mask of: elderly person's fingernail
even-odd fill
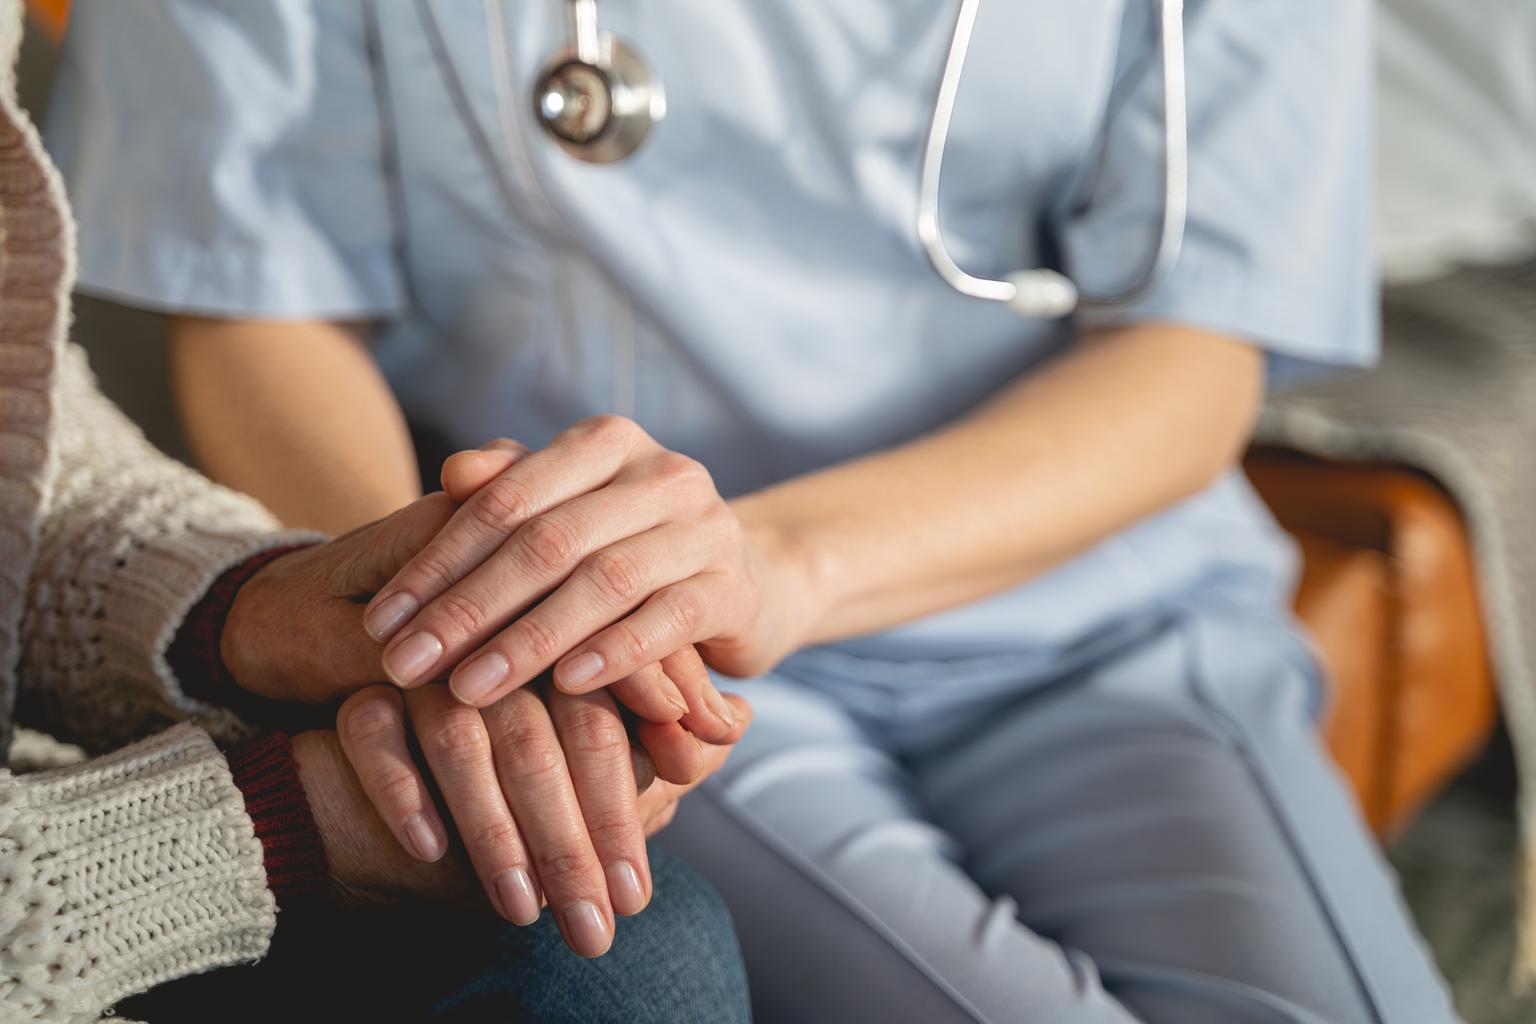
[[[496,892],[505,916],[514,923],[523,926],[533,924],[540,917],[540,900],[529,873],[521,868],[511,868],[497,876],[495,883]]]
[[[418,603],[414,597],[407,593],[401,592],[390,596],[370,609],[364,616],[364,628],[371,638],[378,642],[387,641],[418,609]]]
[[[582,956],[595,957],[604,954],[611,945],[612,939],[605,916],[596,904],[583,900],[567,906],[563,915],[565,930],[573,948]]]
[[[606,872],[610,895],[617,913],[627,916],[637,914],[645,908],[647,901],[646,895],[638,873],[635,867],[627,861],[617,861],[607,867]]]
[[[392,681],[401,686],[411,686],[418,682],[442,657],[444,649],[440,640],[430,632],[415,633],[385,654],[383,661],[383,668]]]
[[[450,688],[459,701],[466,704],[477,704],[503,683],[510,673],[510,664],[507,658],[498,652],[491,651],[479,656],[460,668],[449,681]]]

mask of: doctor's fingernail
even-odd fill
[[[566,933],[571,945],[578,954],[588,957],[600,956],[610,947],[612,939],[605,916],[596,904],[583,900],[572,904],[565,909],[563,917]]]
[[[606,872],[610,895],[616,912],[622,915],[628,916],[640,913],[645,907],[647,902],[646,895],[638,873],[634,866],[628,861],[618,861],[608,866]]]
[[[462,703],[473,704],[484,698],[504,682],[510,673],[510,664],[507,658],[499,653],[492,651],[481,655],[460,668],[449,681],[450,689]]]
[[[533,924],[540,917],[540,900],[529,874],[521,868],[511,868],[496,877],[495,884],[496,893],[504,915],[515,924],[525,926]]]
[[[432,633],[422,632],[410,636],[384,655],[383,666],[392,681],[401,686],[414,685],[433,667],[445,652],[442,643]]]
[[[412,595],[402,592],[390,596],[368,611],[364,619],[364,629],[375,641],[384,642],[418,610],[419,604]]]
[[[667,695],[665,702],[668,707],[677,717],[673,720],[678,720],[687,715],[689,708],[685,700],[678,693],[674,692]]]
[[[585,652],[559,665],[556,670],[556,682],[561,689],[569,691],[597,677],[605,666],[604,658],[595,652]]]
[[[704,692],[706,703],[714,714],[729,728],[734,728],[737,722],[735,711],[729,702],[716,690],[712,687],[707,687]]]

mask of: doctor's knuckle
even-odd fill
[[[562,650],[561,635],[539,615],[533,612],[520,618],[514,628],[514,635],[517,644],[537,661],[553,660]],[[510,659],[515,663],[519,659],[515,658]]]
[[[528,566],[541,576],[561,574],[576,561],[580,550],[580,537],[566,522],[556,516],[544,515],[532,519],[518,531],[518,543]]]
[[[645,434],[642,429],[633,419],[615,414],[603,414],[586,419],[581,425],[581,430],[586,439],[602,447],[628,447]]]
[[[639,596],[645,584],[645,575],[633,557],[612,548],[605,548],[589,558],[586,565],[589,576],[600,595],[616,603],[627,605]]]
[[[667,451],[657,457],[655,472],[658,478],[671,487],[685,491],[702,490],[713,491],[713,479],[707,468],[696,459],[674,451]]]
[[[423,589],[430,593],[445,590],[457,582],[459,574],[453,563],[439,545],[431,544],[414,557],[411,564],[411,574],[425,585]]]
[[[529,520],[538,512],[536,501],[527,487],[518,481],[504,478],[492,482],[480,491],[466,506],[468,512],[480,526],[494,533],[504,533]]]
[[[622,623],[613,628],[610,641],[619,656],[618,663],[632,665],[643,664],[656,659],[650,658],[651,644],[649,639],[630,625]]]
[[[440,619],[465,636],[478,636],[489,626],[491,619],[490,612],[479,598],[454,588],[441,595],[437,600],[435,610]]]
[[[740,520],[727,503],[717,495],[713,495],[700,518],[700,526],[718,540],[723,542],[733,550],[738,549],[745,532]]]
[[[689,636],[703,621],[705,614],[704,602],[698,593],[692,590],[675,590],[667,596],[666,603],[669,618],[673,627],[682,635]]]

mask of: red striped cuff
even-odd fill
[[[234,781],[242,793],[257,836],[262,843],[268,883],[280,906],[293,897],[322,893],[330,887],[330,876],[322,841],[298,773],[289,735],[280,732],[243,744],[226,755]]]

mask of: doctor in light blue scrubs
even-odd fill
[[[483,705],[553,664],[561,688],[587,691],[691,642],[757,715],[726,769],[686,800],[663,840],[717,885],[737,919],[759,1021],[1441,1023],[1455,1014],[1385,865],[1314,732],[1325,688],[1288,610],[1294,553],[1234,466],[1265,386],[1373,360],[1377,335],[1372,257],[1369,5],[1365,0],[1189,0],[1186,16],[1190,202],[1181,258],[1159,285],[1133,302],[1035,318],[956,292],[935,272],[916,230],[923,149],[958,0],[601,0],[597,20],[639,54],[665,88],[666,115],[623,160],[592,164],[557,144],[535,115],[534,79],[571,34],[568,0],[79,0],[48,135],[81,221],[81,289],[170,314],[192,444],[212,471],[299,519],[366,489],[377,464],[410,459],[397,434],[345,435],[398,414],[465,449],[503,435],[534,449],[489,484],[507,537],[450,528],[434,548],[440,578],[408,568],[370,610],[397,684],[446,675],[463,701]],[[1155,0],[986,0],[980,7],[946,150],[939,222],[957,263],[979,276],[1050,267],[1101,295],[1134,280],[1160,237],[1165,125]],[[374,362],[333,356],[363,335],[388,387],[370,390]],[[251,448],[282,455],[284,480],[265,474]],[[298,412],[288,398],[332,396]]]

